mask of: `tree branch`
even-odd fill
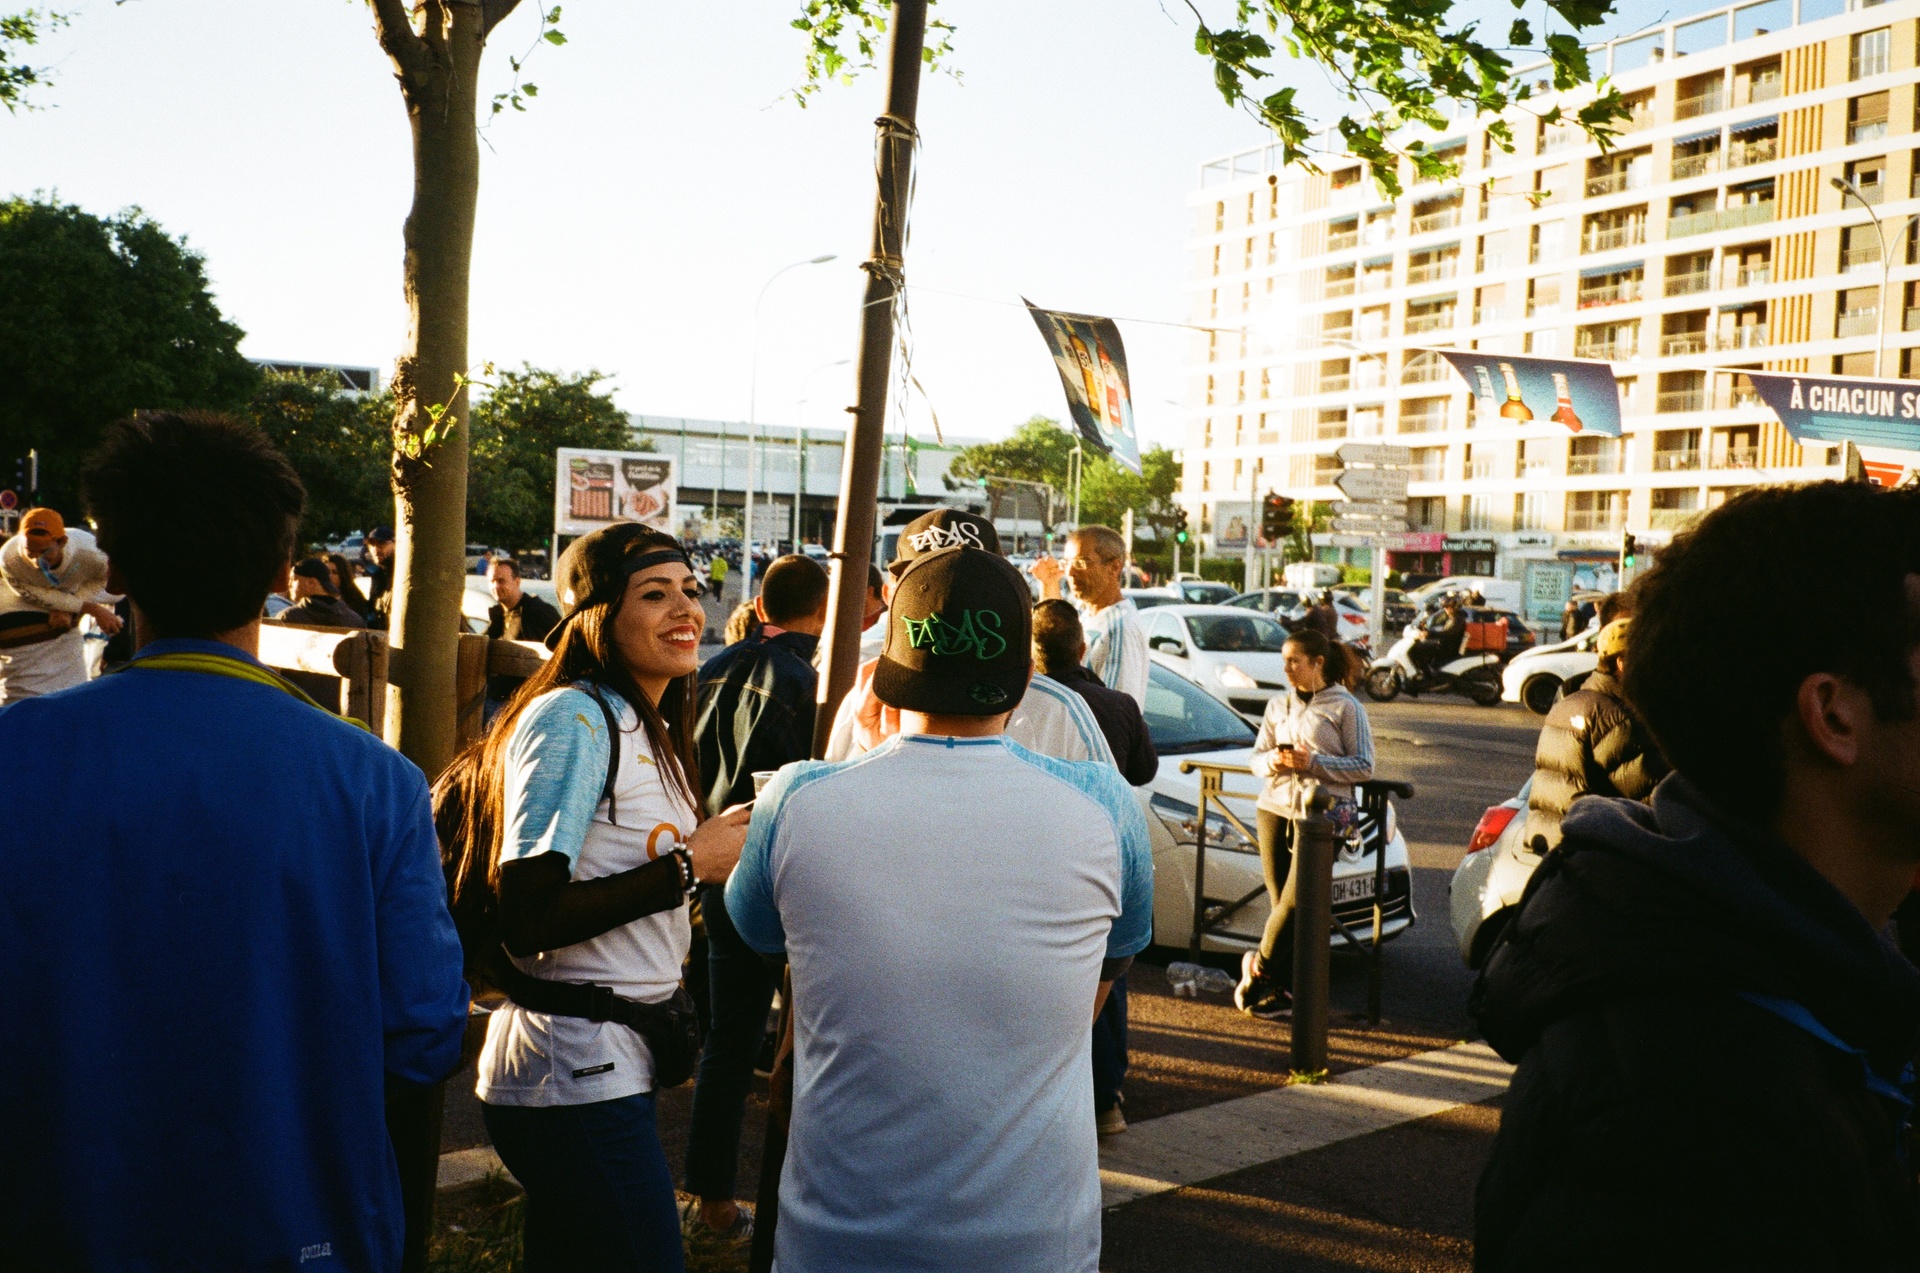
[[[423,74],[426,69],[428,54],[425,44],[414,30],[405,0],[368,0],[374,16],[377,41],[403,75],[410,80]]]
[[[483,40],[520,5],[521,0],[480,0],[483,14],[482,31]]]

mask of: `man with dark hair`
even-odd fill
[[[1135,787],[1143,786],[1157,775],[1159,760],[1140,709],[1131,696],[1106,686],[1081,663],[1087,647],[1077,610],[1067,601],[1049,598],[1034,605],[1033,648],[1035,671],[1066,686],[1086,700],[1125,779]],[[1092,1044],[1095,1122],[1102,1136],[1125,1132],[1122,1086],[1128,1068],[1126,977],[1116,977],[1111,995],[1094,1024]]]
[[[293,606],[274,616],[274,621],[291,626],[365,628],[365,620],[337,597],[326,560],[309,556],[293,566],[290,583]]]
[[[780,1189],[775,1266],[795,1270],[979,1269],[1095,1273],[1101,1238],[1097,1137],[1084,1112],[1092,1100],[1087,1030],[1113,980],[1151,937],[1152,865],[1143,810],[1112,765],[1040,757],[1004,737],[1010,713],[1029,690],[1031,597],[1025,578],[1003,558],[977,547],[949,546],[921,551],[898,577],[873,690],[901,715],[901,731],[856,760],[787,766],[759,796],[746,849],[726,891],[726,908],[742,939],[759,953],[789,957],[794,995],[794,1076],[791,1131]]]
[[[7,1011],[0,1029],[0,1170],[0,1268],[292,1268],[399,1269],[404,1228],[401,1187],[383,1111],[387,1096],[443,1080],[458,1064],[469,1002],[422,773],[375,737],[322,709],[256,659],[263,599],[285,581],[305,494],[293,469],[258,429],[214,415],[154,411],[113,426],[82,470],[82,492],[110,562],[109,587],[130,597],[139,651],[120,673],[0,712],[0,747],[37,763],[0,769],[9,833],[0,840],[0,965],[8,969]],[[220,543],[223,550],[182,571],[178,543]]]
[[[510,557],[493,558],[488,564],[489,588],[495,603],[489,608],[487,636],[492,639],[543,641],[560,622],[560,614],[554,606],[542,598],[524,589],[518,562]],[[510,697],[520,683],[518,678],[502,676],[489,679],[487,693],[489,716]]]
[[[1911,1063],[1920,1045],[1920,973],[1894,950],[1884,931],[1920,864],[1920,493],[1835,483],[1757,489],[1735,497],[1673,542],[1636,586],[1624,691],[1675,769],[1647,803],[1583,798],[1566,813],[1560,847],[1544,859],[1474,991],[1473,1009],[1488,1040],[1518,1068],[1477,1200],[1476,1263],[1481,1270],[1588,1268],[1913,1269],[1920,1246],[1920,1210],[1906,1153]],[[1816,578],[1848,604],[1753,640],[1727,641],[1724,621],[1783,578]]]
[[[392,528],[382,525],[368,531],[364,541],[365,549],[374,566],[369,573],[369,627],[384,630],[389,627],[393,602],[394,568],[396,553],[395,537]]]
[[[753,606],[761,625],[759,632],[719,652],[700,669],[697,731],[701,779],[710,813],[755,800],[753,776],[811,756],[817,676],[812,660],[826,617],[829,577],[809,556],[782,556],[768,567]],[[698,1201],[689,1203],[683,1220],[738,1239],[752,1233],[752,1218],[735,1200],[738,1153],[746,1100],[777,979],[764,960],[741,941],[728,919],[720,885],[701,887],[701,913],[705,924],[711,1025],[696,1080],[686,1166],[686,1188]]]

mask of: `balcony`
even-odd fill
[[[1541,151],[1548,153],[1572,147],[1580,144],[1586,140],[1584,132],[1580,128],[1560,126],[1547,129]],[[1623,124],[1623,131],[1630,131],[1629,127]]]
[[[1633,189],[1644,188],[1650,184],[1645,178],[1635,181],[1631,170],[1623,168],[1587,178],[1585,185],[1585,195],[1590,198],[1620,193]]]
[[[1645,240],[1645,221],[1635,221],[1622,225],[1607,227],[1588,227],[1583,235],[1582,253],[1597,253],[1643,244]]]
[[[1708,397],[1705,387],[1663,391],[1657,394],[1656,409],[1659,413],[1676,413],[1700,411],[1707,409]]]
[[[1770,262],[1753,266],[1739,267],[1732,272],[1728,286],[1738,288],[1766,285],[1772,282]]]
[[[1685,529],[1701,516],[1701,509],[1665,509],[1657,508],[1650,511],[1649,528],[1654,530],[1677,531]]]
[[[1730,169],[1767,163],[1778,157],[1778,138],[1764,138],[1744,142],[1736,141],[1729,147],[1726,166]]]
[[[1747,99],[1748,104],[1757,103],[1776,99],[1782,95],[1782,76],[1778,72],[1763,78],[1755,78],[1750,81]]]
[[[1672,160],[1671,179],[1676,181],[1688,179],[1718,171],[1720,163],[1720,152],[1716,150],[1693,155],[1677,156]]]
[[[1758,390],[1749,382],[1744,385],[1736,384],[1729,389],[1727,406],[1734,409],[1764,405]]]
[[[1767,324],[1760,323],[1726,329],[1717,333],[1714,342],[1715,348],[1721,351],[1765,348],[1769,343],[1769,329]]]
[[[1575,358],[1580,359],[1607,361],[1623,361],[1636,357],[1638,353],[1637,342],[1628,338],[1614,341],[1598,342],[1576,345]]]
[[[1352,377],[1348,375],[1323,375],[1319,377],[1317,392],[1324,394],[1347,392],[1352,388]]]
[[[1325,341],[1349,341],[1353,340],[1355,328],[1351,325],[1322,328],[1321,339]]]
[[[1411,364],[1403,368],[1400,382],[1404,385],[1434,383],[1447,380],[1451,374],[1451,367],[1443,360],[1436,358],[1433,362]]]
[[[1410,224],[1410,234],[1417,235],[1458,226],[1461,220],[1461,209],[1457,206],[1422,215],[1413,217]]]
[[[1707,333],[1703,330],[1696,332],[1686,332],[1666,335],[1662,337],[1661,351],[1663,357],[1682,356],[1704,353],[1708,346]]]
[[[1668,218],[1666,234],[1669,239],[1771,222],[1774,217],[1774,201],[1770,199],[1728,208],[1679,215]]]
[[[1700,453],[1698,448],[1658,451],[1653,452],[1653,472],[1661,472],[1692,471],[1700,468]]]
[[[1325,283],[1323,294],[1325,298],[1337,298],[1354,294],[1356,287],[1355,281],[1351,278],[1329,280]]]
[[[1441,432],[1446,430],[1449,420],[1448,413],[1444,412],[1404,415],[1399,418],[1398,431],[1404,434]]]
[[[1858,311],[1842,311],[1838,316],[1836,324],[1836,338],[1856,337],[1875,334],[1879,328],[1878,310],[1860,310]]]
[[[1637,302],[1643,299],[1643,279],[1631,279],[1619,282],[1590,287],[1583,287],[1578,295],[1578,307],[1583,309]]]
[[[1719,112],[1727,108],[1727,95],[1723,85],[1709,92],[1677,99],[1675,109],[1675,120],[1682,120]]]
[[[1877,180],[1870,182],[1860,181],[1856,179],[1855,183],[1862,202],[1875,205],[1884,202],[1884,195],[1885,185],[1883,180]]]
[[[1617,453],[1606,453],[1602,454],[1579,454],[1569,455],[1567,463],[1567,475],[1574,476],[1611,475],[1621,471],[1621,456]]]
[[[1881,251],[1877,244],[1854,248],[1842,248],[1840,255],[1840,265],[1842,273],[1849,273],[1858,270],[1868,270],[1877,269],[1881,262]]]
[[[1569,509],[1566,516],[1566,529],[1571,532],[1616,532],[1624,530],[1624,510],[1605,509],[1591,510]]]
[[[1866,120],[1849,123],[1847,131],[1847,141],[1849,145],[1881,140],[1887,135],[1888,121],[1883,118],[1876,120]]]
[[[1711,269],[1678,274],[1668,275],[1665,280],[1664,294],[1669,297],[1687,295],[1709,291],[1712,287],[1712,278]]]
[[[1410,264],[1407,273],[1407,284],[1412,285],[1454,278],[1458,273],[1458,258],[1447,258],[1442,260],[1416,265]]]
[[[1903,330],[1908,331],[1920,330],[1920,306],[1911,306],[1905,309],[1904,316]]]
[[[1552,464],[1544,458],[1523,457],[1518,461],[1516,477],[1523,479],[1549,476],[1552,472]]]
[[[1508,306],[1501,305],[1475,306],[1473,310],[1473,320],[1475,324],[1490,324],[1504,321],[1512,315]],[[1920,314],[1920,309],[1915,312]]]
[[[1467,480],[1488,479],[1495,476],[1494,460],[1490,458],[1476,458],[1463,464],[1463,478]]]
[[[1327,252],[1338,252],[1352,249],[1357,247],[1359,243],[1359,233],[1357,229],[1338,233],[1330,233],[1327,240]]]
[[[1435,482],[1445,480],[1444,459],[1443,455],[1424,457],[1418,465],[1409,469],[1409,479],[1413,481],[1424,481]]]
[[[1454,310],[1449,309],[1439,312],[1407,315],[1403,328],[1407,334],[1414,334],[1445,330],[1450,330],[1454,324]]]
[[[1758,448],[1753,446],[1730,447],[1713,456],[1711,467],[1716,470],[1731,469],[1755,469],[1759,467],[1759,457]]]

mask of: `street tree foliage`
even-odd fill
[[[1546,11],[1567,29],[1550,33],[1520,16],[1488,35],[1479,16],[1460,18],[1461,0],[1234,0],[1227,20],[1211,24],[1195,0],[1183,0],[1196,24],[1195,48],[1211,65],[1215,86],[1229,105],[1246,110],[1274,131],[1285,163],[1314,163],[1316,134],[1326,121],[1311,120],[1296,100],[1297,85],[1269,88],[1288,78],[1275,63],[1281,55],[1319,67],[1351,109],[1332,122],[1342,150],[1369,161],[1380,191],[1390,199],[1401,194],[1400,161],[1404,158],[1417,179],[1442,179],[1458,175],[1459,164],[1434,154],[1424,142],[1395,136],[1409,125],[1445,129],[1458,107],[1470,115],[1532,114],[1549,125],[1564,122],[1560,106],[1532,111],[1535,84],[1514,75],[1515,62],[1546,62],[1553,91],[1571,90],[1594,80],[1580,33],[1597,27],[1615,13],[1613,0],[1545,0]],[[873,65],[887,24],[888,0],[808,0],[794,26],[809,36],[807,93],[825,79],[845,79]],[[1620,94],[1603,80],[1589,102],[1563,116],[1607,146],[1627,112]],[[930,22],[927,62],[938,65],[951,53],[952,26]],[[1487,127],[1497,146],[1513,151],[1511,119],[1497,119]],[[1509,0],[1516,12],[1527,0]]]
[[[68,18],[63,13],[30,9],[0,17],[0,102],[11,114],[23,109],[36,109],[30,98],[32,90],[47,86],[49,73],[46,68],[31,65],[21,60],[43,35],[66,24]]]
[[[472,541],[519,551],[545,546],[552,532],[556,473],[555,451],[562,446],[629,450],[651,449],[634,441],[627,416],[600,385],[608,378],[597,370],[569,374],[523,366],[519,370],[499,372],[485,398],[475,403],[470,416],[469,533]]]
[[[40,451],[41,502],[76,515],[78,465],[108,424],[140,408],[184,407],[230,409],[245,405],[261,374],[237,349],[244,332],[222,315],[209,289],[202,257],[135,208],[105,218],[37,196],[0,203],[0,386],[0,484],[12,484],[15,460],[34,447]]]
[[[330,373],[308,375],[267,373],[247,404],[246,413],[277,444],[299,473],[309,497],[300,533],[303,544],[318,544],[347,533],[392,523],[393,507],[389,475],[391,401],[387,394],[357,395],[343,392],[338,377]]]
[[[1171,528],[1178,516],[1174,499],[1180,471],[1169,450],[1155,445],[1142,454],[1142,473],[1137,475],[1106,456],[1086,450],[1081,486],[1081,523],[1120,527],[1127,509],[1135,513],[1136,535],[1151,527],[1160,530]],[[1078,438],[1052,418],[1036,414],[1005,440],[963,448],[949,467],[948,478],[969,483],[996,477],[1047,483],[1055,489],[1059,511],[1071,516],[1070,456]]]

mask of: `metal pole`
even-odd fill
[[[1193,879],[1194,909],[1188,952],[1188,962],[1197,963],[1200,956],[1202,935],[1205,919],[1204,875],[1207,822],[1210,791],[1208,786],[1212,771],[1202,770],[1199,776],[1199,803],[1196,818],[1195,849],[1195,862]]]
[[[1327,1069],[1329,946],[1331,926],[1331,870],[1334,853],[1333,825],[1318,813],[1294,821],[1294,850],[1292,867],[1295,889],[1293,1003],[1291,1038],[1291,1069],[1297,1073],[1318,1073]]]
[[[1256,497],[1250,501],[1250,517],[1246,532],[1243,575],[1243,592],[1253,592],[1256,588],[1255,544],[1260,531],[1264,529],[1262,522],[1265,504]],[[1248,489],[1251,497],[1257,490],[1257,482]]]
[[[868,571],[874,543],[878,487],[891,374],[894,305],[903,285],[903,254],[916,139],[915,122],[927,0],[896,0],[891,17],[887,111],[877,122],[876,200],[870,259],[861,266],[868,277],[861,313],[862,335],[856,371],[858,398],[845,446],[831,561],[830,610],[821,641],[828,654],[818,691],[813,751],[823,755],[835,713],[856,677]]]

